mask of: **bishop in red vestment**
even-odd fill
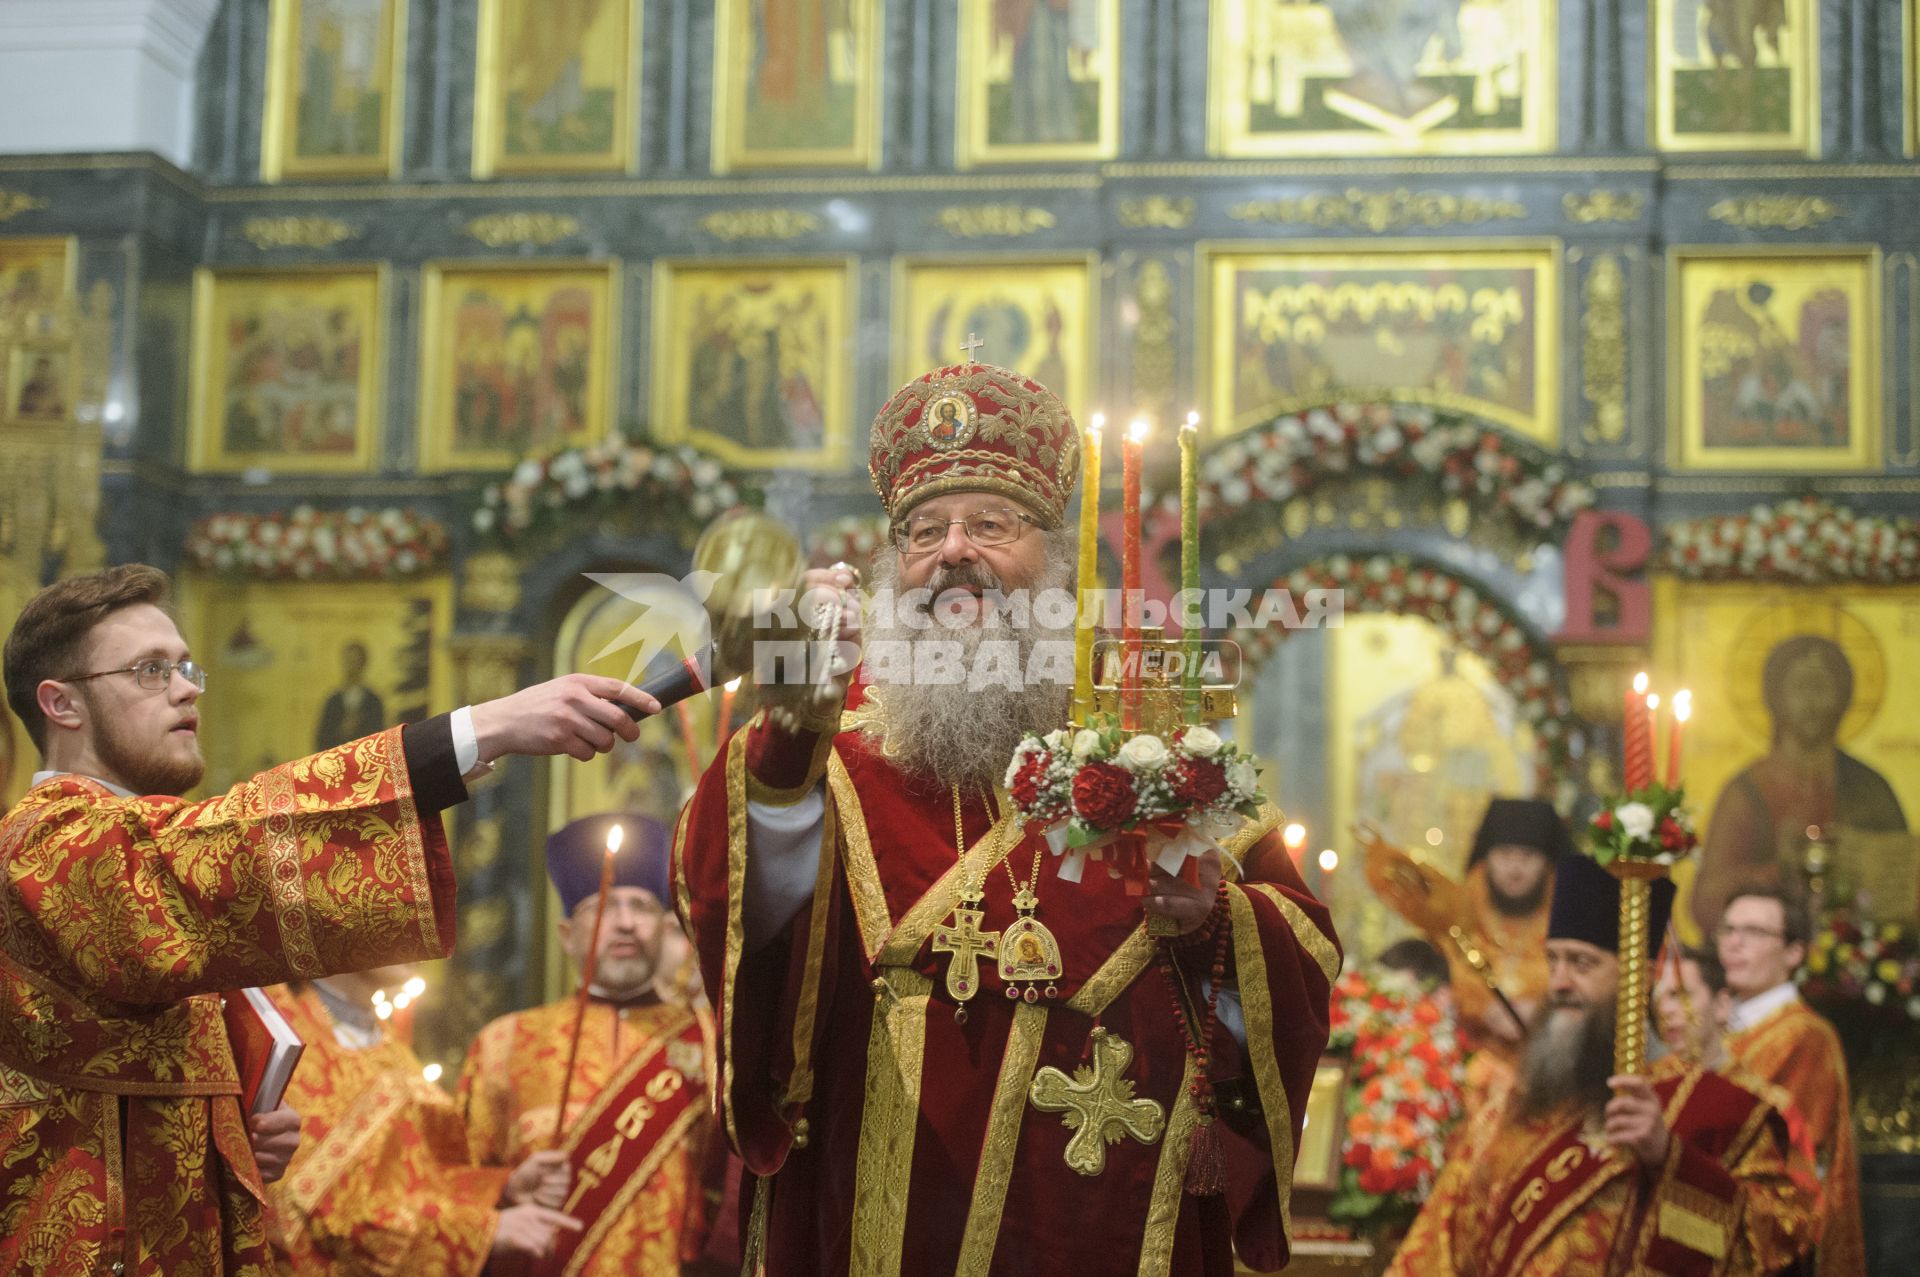
[[[1611,1076],[1620,961],[1649,959],[1650,954],[1618,955],[1618,882],[1593,860],[1570,854],[1558,866],[1547,942],[1549,985],[1515,1083],[1466,1129],[1388,1271],[1389,1277],[1591,1277],[1619,1273],[1706,1277],[1779,1273],[1809,1251],[1818,1233],[1818,1190],[1779,1110],[1755,1091],[1711,1070],[1669,1056],[1644,1076]],[[1654,882],[1651,942],[1664,934],[1673,894],[1671,882]]]
[[[265,1228],[265,1190],[216,993],[238,986],[275,983],[448,953],[454,937],[454,875],[438,812],[465,798],[463,773],[508,753],[594,755],[637,727],[613,698],[650,713],[658,703],[615,680],[570,676],[485,704],[364,738],[264,772],[203,803],[180,799],[202,777],[196,702],[206,680],[163,605],[168,581],[157,570],[132,564],[49,586],[26,605],[7,641],[4,664],[8,700],[46,761],[32,788],[0,824],[0,1272],[65,1275],[99,1272],[269,1274],[273,1269]]]
[[[675,850],[676,894],[719,1014],[722,1120],[752,1179],[742,1246],[775,1277],[803,1274],[1231,1274],[1233,1242],[1252,1266],[1275,1269],[1288,1258],[1289,1194],[1301,1114],[1327,1031],[1329,990],[1341,960],[1327,912],[1308,892],[1278,842],[1272,809],[1202,863],[1197,883],[1157,873],[1143,900],[1096,862],[1071,883],[1039,830],[1026,829],[998,789],[1021,734],[1067,723],[1074,550],[1062,516],[1079,467],[1078,435],[1057,396],[1004,368],[970,364],[937,370],[901,389],[874,422],[870,468],[896,535],[875,557],[876,585],[913,591],[866,622],[865,691],[763,710],[703,778],[681,821]],[[991,943],[1041,955],[1029,917],[1058,940],[1057,976],[1003,981]],[[995,596],[1065,590],[1066,622],[1009,619]],[[827,592],[852,585],[851,574],[828,569],[808,579]],[[1225,1143],[1224,1193],[1209,1171]]]

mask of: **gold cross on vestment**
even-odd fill
[[[956,1002],[965,1002],[979,990],[978,964],[981,958],[997,959],[1000,932],[979,929],[985,915],[980,909],[968,907],[979,903],[979,896],[963,900],[953,908],[952,923],[936,926],[931,946],[934,953],[952,953],[946,972],[946,991]]]
[[[967,341],[961,343],[961,348],[966,351],[969,364],[976,363],[975,353],[979,349],[983,348],[986,343],[970,330]]]
[[[1039,1110],[1065,1113],[1064,1124],[1076,1132],[1065,1148],[1065,1159],[1070,1168],[1083,1175],[1097,1176],[1105,1169],[1106,1147],[1127,1135],[1146,1145],[1158,1140],[1166,1124],[1163,1108],[1151,1099],[1134,1098],[1132,1081],[1123,1076],[1135,1052],[1130,1044],[1098,1027],[1091,1034],[1092,1067],[1079,1066],[1070,1080],[1060,1069],[1050,1066],[1038,1070],[1030,1087],[1030,1101]]]

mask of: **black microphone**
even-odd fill
[[[711,679],[713,648],[709,645],[666,667],[639,685],[639,689],[655,698],[663,709],[710,690],[713,685]],[[616,702],[634,721],[641,721],[649,716],[646,712],[620,702]]]

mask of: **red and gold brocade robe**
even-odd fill
[[[985,884],[985,930],[1003,930],[1015,919],[1005,864],[1027,878],[1044,839],[993,818],[979,794],[964,802],[966,864],[958,866],[951,791],[897,771],[856,730],[822,738],[813,757],[826,782],[825,826],[816,889],[782,936],[754,952],[744,951],[749,743],[768,730],[762,717],[706,774],[679,822],[674,859],[676,900],[719,1010],[724,1125],[751,1178],[741,1191],[753,1203],[741,1246],[773,1277],[807,1274],[908,1277],[924,1274],[1231,1274],[1231,1238],[1247,1262],[1271,1270],[1288,1257],[1289,1198],[1300,1119],[1327,1031],[1329,988],[1341,962],[1327,911],[1307,891],[1273,833],[1274,811],[1236,841],[1255,881],[1230,886],[1229,980],[1236,980],[1249,1042],[1245,1052],[1220,1028],[1210,1043],[1214,1079],[1243,1100],[1237,1132],[1222,1120],[1230,1178],[1227,1196],[1193,1197],[1182,1191],[1197,1113],[1190,1091],[1194,1067],[1139,899],[1094,862],[1078,885],[1058,880],[1058,857],[1041,855],[1038,916],[1058,937],[1065,968],[1054,1000],[1009,1000],[991,959],[979,963],[980,989],[961,1024],[946,990],[948,955],[931,950],[930,934],[952,911],[962,879]],[[1087,1066],[1096,1025],[1134,1048],[1123,1079],[1166,1118],[1152,1143],[1121,1135],[1096,1176],[1080,1175],[1066,1164],[1067,1116],[1028,1103],[1037,1071]],[[754,781],[755,801],[796,801],[804,793],[773,794]]]
[[[287,1103],[302,1115],[302,1141],[283,1179],[270,1187],[275,1247],[291,1273],[395,1277],[475,1277],[487,1261],[509,1170],[472,1165],[458,1105],[442,1089],[424,1080],[421,1063],[408,1045],[389,1033],[365,1049],[341,1044],[325,1004],[311,986],[280,986],[268,993],[307,1046],[287,1091]]]
[[[1815,1192],[1790,1143],[1785,1118],[1756,1094],[1721,1075],[1675,1062],[1650,1073],[1670,1131],[1669,1153],[1662,1166],[1645,1169],[1631,1153],[1607,1143],[1585,1111],[1568,1108],[1536,1118],[1508,1120],[1505,1101],[1485,1113],[1456,1147],[1387,1272],[1387,1277],[1597,1277],[1601,1274],[1659,1274],[1674,1277],[1738,1277],[1779,1272],[1810,1248],[1817,1228]]]
[[[0,1235],[0,1271],[74,1275],[123,1268],[138,1274],[271,1274],[262,1186],[238,1100],[240,1088],[215,991],[446,955],[454,936],[454,876],[435,804],[418,799],[399,728],[272,769],[207,801],[117,796],[96,781],[73,775],[54,776],[29,791],[0,825],[5,884],[0,900]],[[442,764],[456,797],[461,793],[448,736]]]
[[[475,1036],[457,1090],[473,1159],[482,1165],[514,1167],[531,1154],[550,1148],[576,1013],[575,998],[496,1018]],[[679,1262],[699,1257],[713,1205],[704,1173],[708,1154],[714,1151],[708,1101],[695,1103],[671,1145],[643,1153],[642,1174],[623,1188],[611,1220],[586,1220],[590,1227],[609,1224],[593,1241],[591,1256],[577,1271],[588,1275],[677,1274]],[[702,1019],[691,1007],[657,1000],[620,1006],[596,999],[587,1006],[572,1086],[567,1097],[566,1129],[571,1130],[620,1072],[621,1065],[642,1052],[671,1047]],[[704,1050],[700,1059],[676,1061],[690,1080],[701,1083],[712,1074]]]
[[[1866,1267],[1857,1163],[1851,1126],[1849,1081],[1839,1035],[1823,1017],[1796,999],[1755,1025],[1727,1035],[1725,1045],[1732,1066],[1779,1089],[1793,1104],[1820,1172],[1822,1184],[1822,1222],[1816,1259],[1820,1277],[1863,1277]]]

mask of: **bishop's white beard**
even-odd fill
[[[938,781],[985,789],[1001,784],[1016,746],[1027,732],[1043,733],[1067,725],[1072,687],[1052,681],[971,684],[967,681],[916,682],[911,671],[921,663],[913,660],[891,676],[875,667],[867,701],[872,713],[863,731],[897,767]],[[863,637],[868,643],[946,644],[964,669],[972,669],[984,643],[1013,643],[1021,672],[1033,669],[1037,644],[1072,644],[1073,627],[1043,625],[1036,607],[1016,627],[1005,617],[951,629],[937,622],[915,628],[895,608],[866,619]],[[1071,537],[1041,532],[1048,540],[1046,560],[1037,580],[1024,585],[1031,595],[1073,588],[1075,569]],[[959,585],[1008,594],[1021,586],[1008,586],[982,563],[938,570],[926,586],[932,599]],[[884,547],[875,557],[873,584],[883,598],[900,594],[900,557]]]

